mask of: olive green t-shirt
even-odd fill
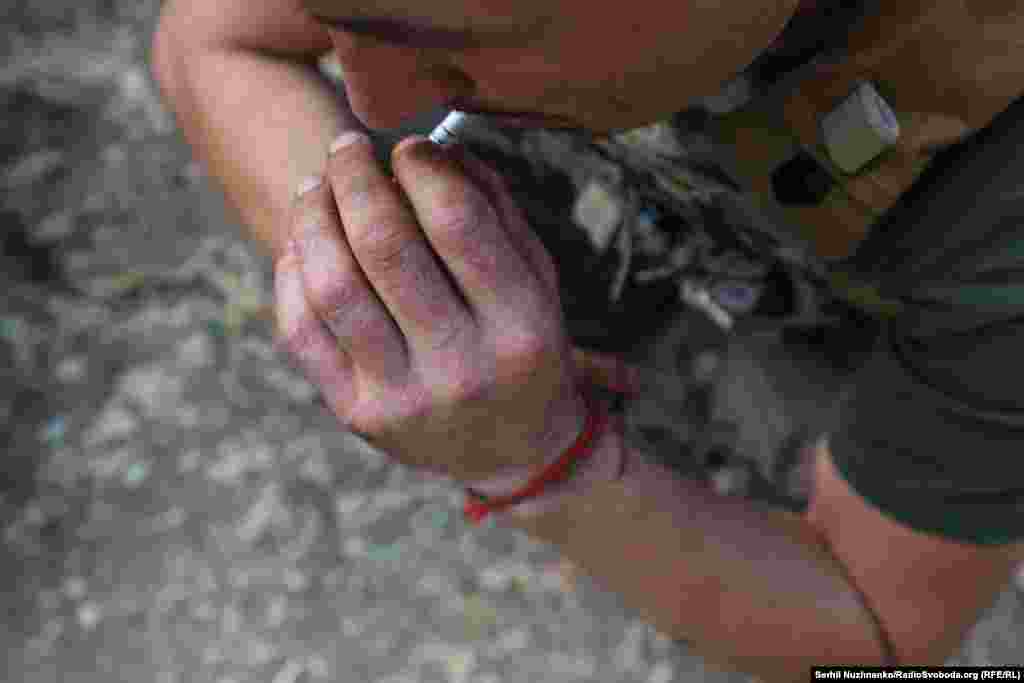
[[[848,265],[879,285],[883,297],[900,303],[903,312],[886,321],[873,356],[857,374],[842,409],[839,427],[830,440],[836,466],[857,492],[886,513],[916,529],[971,543],[998,544],[1024,539],[1024,313],[1024,155],[1024,100],[1019,100],[967,144],[944,155],[915,191],[879,224]]]

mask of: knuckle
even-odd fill
[[[376,273],[383,272],[397,271],[407,266],[411,249],[414,244],[414,238],[404,234],[400,230],[392,229],[378,229],[361,237],[352,247],[362,256],[362,261],[368,268]]]
[[[325,279],[312,284],[310,294],[310,306],[324,319],[331,322],[336,322],[348,315],[351,310],[359,305],[366,295],[365,291],[354,277],[344,277],[334,280]]]
[[[431,214],[432,232],[441,244],[446,252],[455,256],[469,267],[491,277],[499,268],[498,258],[500,254],[496,244],[498,233],[487,228],[496,224],[496,215],[491,207],[479,196],[474,193],[452,192],[450,198],[439,200]]]
[[[336,336],[341,336],[338,332],[344,332],[344,336],[350,339],[357,339],[360,346],[369,349],[384,349],[393,345],[396,339],[397,332],[389,316],[383,313],[377,305],[367,304],[340,314],[331,325],[332,330],[337,330]]]
[[[440,390],[440,400],[445,405],[460,405],[476,403],[485,398],[494,385],[493,380],[481,371],[462,371],[449,374]]]
[[[393,343],[396,332],[390,318],[378,305],[375,297],[357,283],[354,278],[349,278],[344,282],[339,282],[326,289],[311,306],[333,335],[347,344],[355,343],[364,348],[384,349]]]
[[[449,318],[443,327],[435,326],[435,333],[429,345],[430,352],[434,354],[450,351],[456,354],[463,354],[468,346],[466,342],[471,327],[458,318]]]
[[[475,193],[455,188],[448,188],[439,192],[435,200],[432,215],[435,232],[458,243],[464,243],[468,237],[479,231],[480,224],[488,217],[481,200]]]
[[[369,398],[364,398],[355,404],[349,415],[349,423],[362,433],[373,436],[383,436],[396,429],[430,413],[430,403],[427,396],[422,392],[412,391],[402,393],[386,391]]]
[[[509,374],[513,375],[530,374],[550,362],[553,357],[557,356],[558,350],[555,336],[534,329],[504,334],[500,340],[497,354],[503,375]]]
[[[357,170],[336,174],[333,184],[336,192],[336,199],[343,208],[349,210],[358,210],[372,203],[381,195],[389,195],[392,191],[392,183],[382,174],[376,171]]]
[[[281,347],[289,354],[300,359],[306,358],[314,345],[319,324],[317,320],[304,316],[290,323],[288,327],[281,330],[279,338]]]

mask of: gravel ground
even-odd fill
[[[158,2],[27,3],[7,2],[0,74],[3,247],[0,308],[0,443],[5,461],[0,480],[1,670],[9,681],[305,682],[309,681],[598,682],[743,681],[745,676],[711,670],[683,644],[658,634],[588,578],[561,564],[556,551],[506,529],[468,527],[458,515],[459,489],[419,477],[340,429],[312,386],[272,346],[269,263],[227,215],[159,99],[145,60]],[[800,491],[775,464],[822,398],[794,379],[815,371],[772,342],[727,340],[705,317],[679,304],[675,286],[623,284],[610,302],[621,267],[593,247],[594,231],[570,230],[572,183],[559,210],[547,194],[529,208],[536,222],[561,223],[562,232],[544,237],[563,267],[569,328],[580,343],[624,352],[651,370],[651,391],[626,406],[633,443],[728,491],[799,505]],[[1012,586],[978,625],[958,662],[1024,665],[1021,592]],[[733,447],[724,454],[706,439],[697,449],[691,399],[696,396]],[[816,385],[827,391],[832,377],[827,368]]]

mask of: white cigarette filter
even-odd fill
[[[456,142],[458,134],[467,122],[467,114],[457,111],[451,111],[441,123],[436,126],[429,136],[430,141],[443,147],[446,147]]]
[[[863,82],[835,109],[822,118],[822,129],[825,145],[833,162],[847,174],[855,174],[884,151],[896,144],[900,135],[900,128],[895,112],[881,96],[870,82]]]

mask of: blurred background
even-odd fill
[[[188,150],[153,81],[147,59],[160,2],[6,0],[0,44],[0,458],[0,673],[9,681],[205,683],[350,681],[479,683],[561,681],[744,681],[747,677],[708,669],[687,647],[658,633],[547,548],[509,530],[469,527],[460,519],[460,490],[418,476],[339,428],[311,385],[273,347],[269,262],[225,211],[221,197]],[[597,200],[566,170],[574,146],[555,136],[510,141],[479,131],[479,152],[502,167],[562,269],[565,308],[573,337],[582,345],[622,352],[649,369],[651,391],[626,406],[632,440],[725,492],[801,507],[797,457],[808,409],[820,399],[792,388],[809,382],[772,345],[734,345],[708,317],[681,304],[675,284],[624,277],[622,249],[602,249],[593,229],[613,208]],[[1021,664],[1021,592],[1012,586],[965,644],[961,662]],[[444,113],[433,112],[407,130],[425,130]],[[649,231],[648,256],[668,249]],[[391,131],[378,140],[384,149],[403,131]]]

